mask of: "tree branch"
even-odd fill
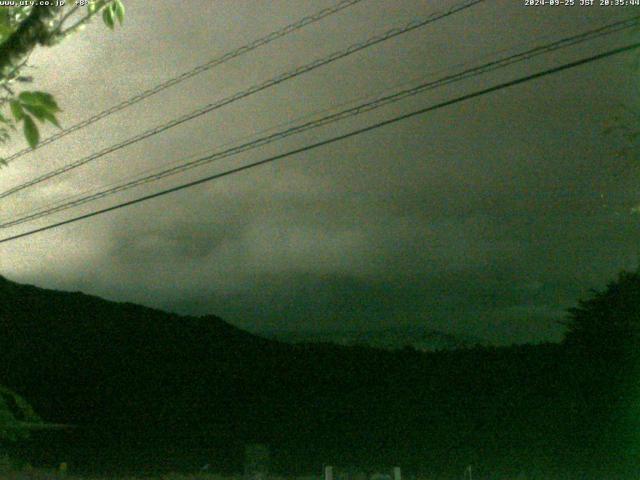
[[[73,7],[69,9],[69,10],[66,14],[62,16],[56,27],[53,29],[52,34],[55,35],[60,33],[62,29],[64,22],[71,16],[80,8],[79,5],[77,5]]]
[[[98,13],[102,11],[106,6],[113,2],[112,0],[108,0],[99,8],[92,12],[87,14],[75,23],[65,30],[59,33],[62,37],[72,33],[80,27],[86,23],[94,16]]]
[[[21,62],[38,44],[43,45],[47,43],[51,34],[48,24],[55,16],[62,7],[48,6],[35,6],[27,17],[21,24],[17,30],[0,46],[0,77],[4,77],[14,69],[15,65]]]

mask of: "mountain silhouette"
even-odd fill
[[[328,343],[347,346],[365,346],[382,349],[392,350],[406,348],[412,348],[425,352],[438,350],[468,348],[485,343],[482,339],[474,336],[448,333],[422,326],[400,326],[364,331],[360,330],[338,329],[317,331],[309,330],[288,330],[284,329],[263,331],[258,333],[267,338],[295,344],[307,344]]]
[[[607,398],[593,399],[592,374],[567,344],[550,344],[467,348],[424,352],[412,347],[388,350],[365,345],[348,346],[325,343],[289,344],[247,333],[212,315],[200,317],[178,315],[129,303],[113,302],[78,292],[61,292],[15,283],[0,276],[0,383],[26,399],[45,422],[75,425],[70,430],[34,432],[30,441],[9,447],[14,454],[37,465],[54,465],[65,460],[77,471],[105,473],[148,473],[173,470],[193,471],[208,463],[213,471],[240,473],[246,444],[265,443],[272,449],[271,470],[285,474],[319,472],[325,464],[358,466],[369,471],[399,464],[408,472],[455,478],[471,463],[479,475],[514,476],[527,471],[570,478],[576,472],[598,471],[603,463],[594,461],[602,425],[584,420],[605,417]]]

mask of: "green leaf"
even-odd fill
[[[4,28],[5,27],[9,29],[11,28],[11,9],[9,8],[2,8],[4,9],[0,9],[0,28]]]
[[[50,123],[59,128],[62,128],[60,124],[54,114],[49,111],[45,114],[45,120],[49,121]]]
[[[33,115],[39,120],[43,122],[48,121],[59,128],[61,128],[56,118],[51,111],[42,105],[37,105],[23,104],[23,108]]]
[[[23,103],[34,104],[38,104],[42,103],[42,96],[37,94],[39,93],[38,92],[28,91],[23,91],[25,92],[21,92],[18,96],[19,100]]]
[[[17,100],[11,100],[10,105],[12,113],[16,121],[21,121],[24,116],[24,111],[19,101]]]
[[[26,91],[20,93],[18,97],[23,105],[27,104],[34,105],[40,105],[44,107],[48,110],[52,112],[59,112],[60,109],[52,95],[48,93],[39,91]]]
[[[0,42],[3,42],[8,39],[11,34],[15,31],[13,28],[0,24]]]
[[[117,19],[120,24],[122,25],[124,20],[125,14],[125,9],[124,5],[121,0],[115,0],[113,4],[114,12]]]
[[[31,117],[25,114],[24,119],[24,133],[28,143],[33,150],[37,145],[39,141],[39,131],[35,123]]]
[[[10,8],[0,8],[0,41],[4,41],[15,31],[15,27],[12,25]]]
[[[115,25],[113,11],[110,4],[109,6],[108,6],[108,7],[103,10],[103,14],[102,17],[105,24],[108,27],[113,30]]]
[[[91,1],[90,1],[87,7],[88,7],[88,12],[91,16],[92,15],[100,10],[106,4],[106,0],[93,0]]]

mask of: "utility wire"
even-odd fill
[[[538,46],[522,52],[514,54],[435,80],[410,88],[307,122],[280,131],[191,161],[181,163],[176,166],[102,190],[92,194],[73,199],[54,206],[46,207],[12,220],[0,223],[0,228],[7,228],[57,213],[89,202],[170,176],[277,141],[286,137],[368,112],[417,94],[505,67],[515,63],[524,61],[543,54],[637,26],[640,19],[640,15],[629,19],[616,22],[547,44]]]
[[[323,146],[331,144],[386,126],[420,115],[471,99],[566,70],[609,57],[640,48],[640,42],[617,48],[609,51],[568,63],[487,88],[401,115],[340,135],[261,160],[164,190],[66,220],[0,239],[0,243],[4,243],[82,220],[185,189],[250,169]]]
[[[159,84],[71,126],[66,128],[39,142],[35,149],[25,148],[16,152],[5,159],[7,163],[11,162],[24,155],[36,149],[59,140],[67,135],[92,124],[102,119],[137,103],[179,83],[211,69],[287,35],[360,2],[363,0],[343,0],[334,6],[323,9],[256,40],[248,44],[226,53],[164,82]]]
[[[345,107],[357,104],[359,102],[371,100],[378,97],[387,92],[396,91],[400,88],[412,85],[438,74],[453,71],[458,68],[467,67],[474,62],[465,61],[434,71],[432,75],[425,75],[401,82],[383,89],[376,95],[369,94],[359,96],[321,110],[305,114],[294,119],[271,126],[250,134],[244,135],[218,145],[217,149],[237,144],[241,141],[250,139],[260,135],[274,132],[284,127],[289,127],[297,122],[315,117]],[[98,188],[94,187],[54,201],[42,206],[20,212],[16,216],[24,216],[47,211],[59,205],[68,203],[74,200],[98,193]],[[119,185],[127,179],[139,178],[158,171],[158,167],[151,167],[138,172],[134,175],[126,176],[101,187],[103,189],[110,189]],[[527,42],[520,42],[512,47],[500,49],[475,57],[476,60],[485,60],[493,58],[497,55],[516,51],[520,48],[527,46]],[[189,160],[198,158],[213,151],[211,147],[185,157],[166,163],[162,168],[189,163]],[[608,29],[614,25],[624,24],[628,21],[634,21],[636,17],[603,26],[601,29],[590,30],[586,33]],[[538,38],[546,41],[552,39],[555,35],[545,34]],[[600,36],[616,32],[608,30],[601,32]],[[596,38],[595,34],[588,39]],[[579,35],[570,38],[576,39]],[[575,43],[581,40],[577,39]]]
[[[401,27],[397,27],[370,38],[366,41],[354,44],[343,50],[335,52],[325,57],[272,78],[260,84],[198,109],[164,124],[148,130],[133,137],[52,171],[0,193],[0,199],[5,198],[17,192],[62,174],[86,164],[108,154],[167,130],[229,104],[306,73],[370,47],[398,36],[412,31],[452,15],[484,1],[485,0],[468,0],[443,12],[433,14],[423,19],[413,21]]]

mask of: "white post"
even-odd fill
[[[331,466],[325,466],[324,475],[324,480],[333,480],[333,467]]]
[[[397,466],[393,468],[393,480],[402,480],[401,477],[401,468],[398,466]]]

